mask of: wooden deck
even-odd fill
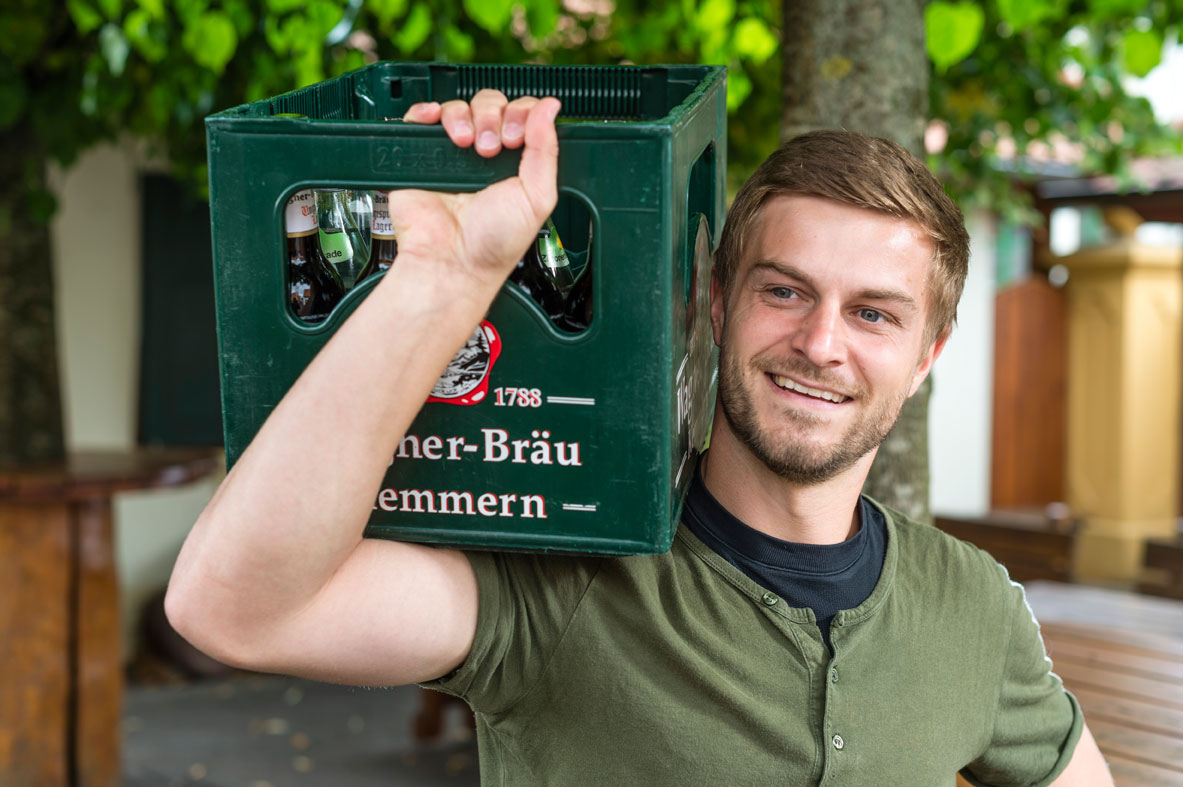
[[[1183,787],[1183,602],[1056,582],[1037,581],[1026,584],[1028,600],[1037,617],[1055,671],[1081,703],[1087,721],[1111,768],[1117,787]]]

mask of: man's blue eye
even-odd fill
[[[783,287],[775,287],[771,289],[771,293],[777,298],[783,299],[787,299],[791,297],[795,294],[791,288]]]
[[[862,309],[859,313],[860,317],[868,322],[875,323],[879,322],[883,319],[883,315],[878,311],[871,309]]]

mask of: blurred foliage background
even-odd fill
[[[52,266],[26,263],[53,259],[48,221],[57,208],[47,174],[51,161],[67,167],[87,148],[105,139],[139,138],[196,191],[206,189],[204,115],[301,87],[380,60],[579,64],[707,63],[728,65],[728,181],[732,191],[779,142],[785,51],[782,47],[782,19],[827,12],[826,3],[780,0],[332,0],[7,0],[0,7],[0,229],[0,441],[0,462],[61,457],[63,446],[55,339]],[[927,144],[932,166],[965,210],[986,206],[1009,221],[1038,221],[1022,182],[1054,162],[1068,162],[1078,174],[1128,174],[1133,157],[1182,153],[1179,133],[1156,122],[1150,103],[1130,93],[1130,80],[1148,74],[1180,36],[1183,0],[933,0],[924,6],[924,36],[930,87]],[[851,0],[842,19],[803,18],[852,25],[882,18],[894,0]],[[821,65],[866,60],[867,53],[850,52]],[[841,80],[843,74],[821,68],[820,79]]]
[[[0,40],[0,132],[20,129],[27,163],[27,196],[37,216],[49,216],[54,204],[37,171],[48,157],[67,165],[93,142],[127,131],[150,140],[168,156],[178,174],[197,184],[204,182],[204,116],[210,112],[311,84],[381,59],[586,64],[702,62],[729,66],[729,162],[732,188],[778,143],[781,65],[779,35],[782,6],[774,0],[448,0],[68,0],[64,3],[10,0],[0,16],[6,34]],[[1157,124],[1148,102],[1127,92],[1127,79],[1147,74],[1160,60],[1165,45],[1178,39],[1183,0],[995,0],[952,2],[942,0],[926,5],[926,42],[931,65],[931,113],[945,138],[930,162],[965,208],[984,206],[1022,218],[1027,204],[1013,180],[1029,158],[1070,148],[1083,171],[1124,174],[1131,156],[1181,151],[1178,134]]]

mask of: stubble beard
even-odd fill
[[[849,468],[880,445],[895,424],[907,395],[906,391],[885,400],[882,405],[864,415],[832,446],[814,446],[804,439],[777,440],[766,430],[761,430],[751,391],[745,389],[743,369],[740,360],[721,347],[719,365],[718,394],[723,413],[732,431],[754,456],[778,476],[796,485],[813,486],[830,480]],[[829,376],[825,371],[801,359],[778,361],[774,369],[825,385]],[[805,428],[823,423],[819,416],[799,411],[788,411],[784,416],[786,420]],[[753,369],[762,377],[764,373],[758,361],[753,361]],[[863,396],[865,392],[857,391],[855,396]]]

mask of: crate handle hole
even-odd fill
[[[391,79],[389,83],[391,99],[401,99],[403,92],[401,79]]]

